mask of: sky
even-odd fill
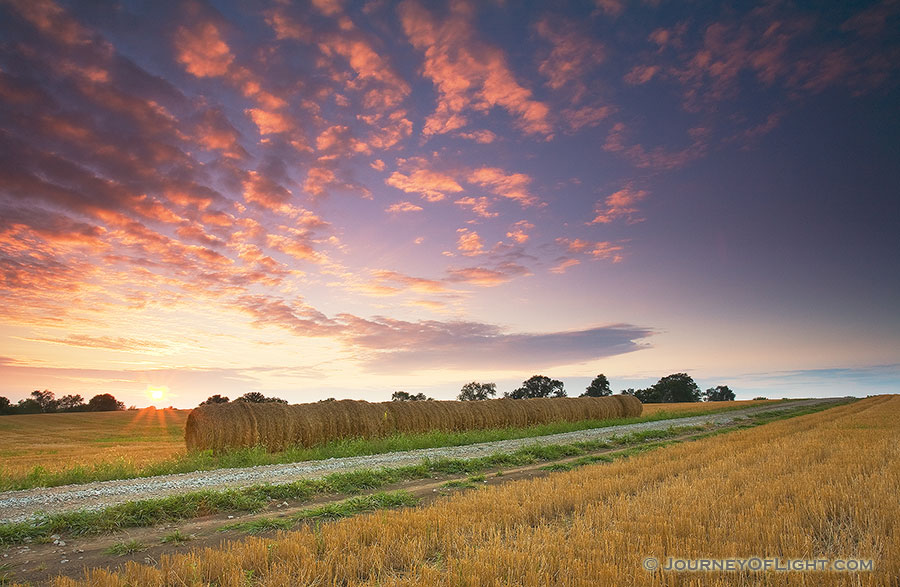
[[[898,392],[900,372],[900,2],[603,0],[574,2],[325,0],[299,1],[0,0],[0,394],[16,401],[41,388],[63,395],[111,393],[127,404],[191,407],[215,392],[232,398],[254,390],[298,403],[330,397],[385,401],[397,389],[451,400],[466,381],[496,382],[502,393],[537,373],[560,379],[577,396],[597,373],[607,374],[614,391],[649,385],[664,375],[686,371],[704,388],[727,383],[740,398],[838,396]]]

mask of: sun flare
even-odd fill
[[[151,399],[155,400],[159,400],[163,399],[168,392],[168,386],[160,386],[148,385],[147,392]]]

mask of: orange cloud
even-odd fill
[[[266,239],[266,244],[271,248],[286,254],[298,260],[308,261],[317,263],[322,262],[322,256],[316,251],[308,240],[301,232],[291,237],[273,234],[269,234]]]
[[[538,71],[548,80],[547,85],[554,89],[559,89],[570,83],[573,94],[570,98],[572,102],[578,102],[587,91],[584,79],[590,75],[592,70],[605,59],[605,50],[602,44],[580,29],[575,22],[558,17],[544,17],[536,24],[536,30],[539,36],[550,43],[551,47],[550,53],[539,64]]]
[[[514,200],[524,207],[537,205],[540,201],[528,191],[528,187],[532,180],[528,175],[520,173],[508,174],[500,168],[483,167],[473,171],[468,177],[468,181],[486,188],[497,195]]]
[[[229,46],[224,40],[218,27],[211,21],[197,23],[192,29],[182,25],[176,30],[174,38],[176,54],[176,58],[185,68],[187,72],[197,77],[213,77],[224,76],[228,71],[234,59]]]
[[[407,175],[397,171],[393,172],[391,176],[385,180],[386,184],[408,193],[418,193],[427,201],[434,202],[442,200],[446,197],[446,193],[457,193],[464,190],[451,176],[442,173],[425,169],[417,169]]]
[[[555,265],[548,270],[552,273],[559,274],[563,274],[571,267],[580,264],[579,260],[571,258],[564,258]]]
[[[492,287],[504,284],[518,277],[531,275],[527,268],[514,263],[507,262],[502,264],[495,269],[491,269],[482,267],[474,267],[458,269],[449,269],[447,272],[448,276],[446,281],[468,283],[479,286]]]
[[[386,209],[386,212],[391,213],[416,212],[424,209],[420,206],[416,205],[406,201],[398,202],[393,204]]]
[[[276,134],[290,131],[295,127],[288,116],[277,112],[269,111],[257,108],[245,109],[245,113],[249,115],[258,128],[260,135]]]
[[[373,272],[376,278],[381,281],[386,281],[396,283],[409,290],[421,293],[443,293],[448,291],[447,287],[440,281],[410,276],[393,271],[383,270]]]
[[[456,200],[454,203],[463,207],[469,207],[478,216],[484,218],[493,218],[499,216],[498,212],[491,211],[488,209],[491,203],[491,201],[486,197],[465,197]]]
[[[596,259],[609,259],[616,263],[620,262],[624,259],[621,254],[624,250],[624,246],[607,241],[591,241],[577,238],[573,240],[566,238],[557,238],[556,243],[564,248],[571,253],[576,253],[588,255]]]
[[[461,132],[456,135],[462,138],[472,140],[480,144],[489,144],[496,140],[497,136],[494,132],[487,130],[476,130],[469,132]]]
[[[629,186],[610,195],[604,200],[602,206],[599,202],[596,208],[596,217],[588,224],[609,223],[618,218],[625,217],[629,224],[643,221],[643,218],[635,217],[639,210],[635,205],[647,196],[648,192],[644,190],[636,190]]]
[[[508,65],[503,51],[477,39],[472,21],[474,9],[470,4],[460,1],[451,3],[450,14],[438,20],[416,0],[405,0],[398,8],[405,33],[414,47],[425,54],[423,73],[436,85],[439,95],[437,109],[427,118],[423,131],[426,136],[450,132],[467,125],[466,112],[470,110],[485,113],[495,106],[503,107],[515,118],[518,126],[526,133],[549,135],[553,131],[549,122],[549,107],[532,98],[532,92],[519,84]]]
[[[243,183],[244,196],[244,200],[250,203],[254,203],[266,208],[273,210],[282,210],[287,205],[291,198],[291,192],[282,186],[265,176],[255,171],[250,171]]]
[[[510,238],[519,244],[523,244],[529,240],[529,236],[528,231],[534,228],[533,224],[525,220],[517,221],[505,235]]]
[[[461,228],[457,230],[458,236],[457,248],[464,256],[476,256],[484,253],[484,245],[482,239],[477,233],[466,228]]]
[[[336,181],[336,177],[333,171],[324,167],[312,167],[308,172],[306,181],[304,183],[304,190],[315,196],[319,196],[323,194],[326,186]]]

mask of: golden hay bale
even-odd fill
[[[419,433],[433,430],[452,431],[506,427],[521,427],[557,421],[572,421],[634,417],[641,415],[642,403],[633,396],[618,395],[609,397],[543,398],[521,400],[503,399],[464,402],[456,401],[426,401],[373,403],[355,400],[344,400],[295,405],[237,402],[199,406],[190,413],[186,421],[185,438],[188,450],[212,450],[216,452],[232,448],[262,446],[271,451],[281,451],[293,445],[311,446],[342,438],[371,438],[400,433]]]

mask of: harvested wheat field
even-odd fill
[[[374,438],[399,433],[417,433],[435,430],[452,431],[507,427],[522,427],[550,422],[612,419],[641,416],[642,403],[629,394],[605,397],[549,398],[518,400],[504,399],[480,401],[430,401],[369,403],[365,401],[347,400],[293,405],[237,402],[201,406],[192,411],[186,422],[185,439],[188,450],[214,450],[261,445],[272,451],[279,451],[293,445],[310,446],[342,438]]]
[[[184,452],[183,431],[189,410],[161,409],[150,407],[141,410],[36,414],[0,417],[0,461],[3,475],[14,477],[26,474],[38,466],[50,472],[75,466],[90,467],[103,463],[122,463],[137,467],[169,458]]]
[[[313,585],[560,585],[891,585],[900,577],[900,505],[895,496],[900,483],[900,396],[877,396],[817,413],[661,449],[622,461],[459,494],[421,508],[377,513],[262,539],[254,538],[184,555],[163,556],[155,567],[131,563],[119,573],[93,569],[82,582],[61,578],[55,585]],[[644,569],[653,566],[650,557],[664,567],[675,559],[776,559],[780,564],[809,559],[823,561],[852,560],[872,570],[685,572]]]

